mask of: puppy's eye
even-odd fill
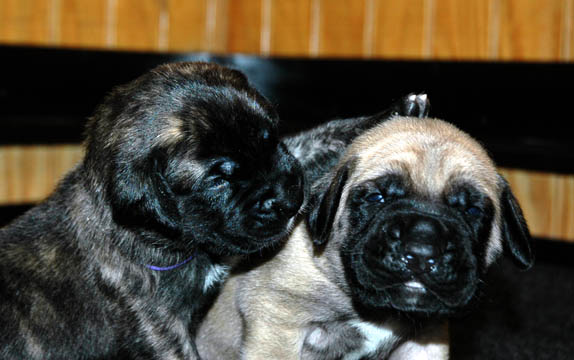
[[[268,140],[270,137],[270,133],[267,129],[263,130],[261,134],[261,138],[264,140]]]
[[[365,199],[369,202],[377,202],[382,203],[385,201],[383,195],[379,193],[373,193],[368,195],[367,195]]]
[[[466,209],[466,213],[471,216],[476,217],[480,216],[482,214],[482,210],[480,208],[473,206],[470,207]]]

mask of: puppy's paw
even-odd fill
[[[398,116],[406,116],[417,117],[422,118],[427,116],[429,112],[430,108],[430,102],[427,94],[422,93],[418,94],[411,93],[401,99],[393,104],[393,115]]]

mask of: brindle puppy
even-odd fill
[[[277,115],[268,101],[251,87],[240,72],[205,63],[181,63],[159,67],[128,84],[117,88],[106,98],[87,125],[86,155],[82,162],[66,176],[48,199],[0,231],[0,357],[4,359],[115,359],[188,359],[196,356],[193,336],[206,306],[210,304],[234,256],[248,254],[278,245],[287,234],[304,199],[304,167],[321,157],[321,149],[302,155],[300,164],[277,135]],[[346,144],[363,129],[372,126],[374,121],[342,121],[315,131],[315,135],[338,134],[337,144]],[[289,140],[294,148],[305,145],[304,137]],[[412,110],[411,102],[403,100],[394,107]]]

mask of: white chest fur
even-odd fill
[[[208,290],[213,286],[215,286],[221,282],[226,279],[229,273],[229,267],[224,265],[220,265],[216,264],[217,265],[212,265],[207,274],[205,278],[203,289],[204,293]]]
[[[371,323],[359,321],[355,321],[351,324],[358,329],[364,337],[365,339],[361,347],[353,352],[347,354],[344,358],[344,360],[356,360],[373,353],[386,344],[392,343],[396,340],[396,336],[393,332],[392,329],[375,325]]]

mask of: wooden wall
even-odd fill
[[[83,149],[78,145],[65,144],[46,146],[42,145],[24,146],[0,146],[0,204],[22,204],[40,201],[50,193],[60,178],[74,166],[83,157]]]
[[[574,59],[574,0],[0,0],[0,42],[57,46],[163,51],[189,51],[202,50],[222,52],[240,52],[256,54],[318,56],[514,60],[537,60],[570,61]]]
[[[208,51],[222,53],[238,52],[265,55],[289,56],[416,59],[512,60],[517,61],[574,61],[574,0],[0,0],[0,43],[49,46],[157,51]],[[50,192],[58,178],[81,158],[81,149],[75,145],[56,145],[52,146],[0,146],[0,204],[15,204],[41,200]],[[512,185],[535,235],[574,241],[574,176],[531,172],[518,169],[501,169]]]

